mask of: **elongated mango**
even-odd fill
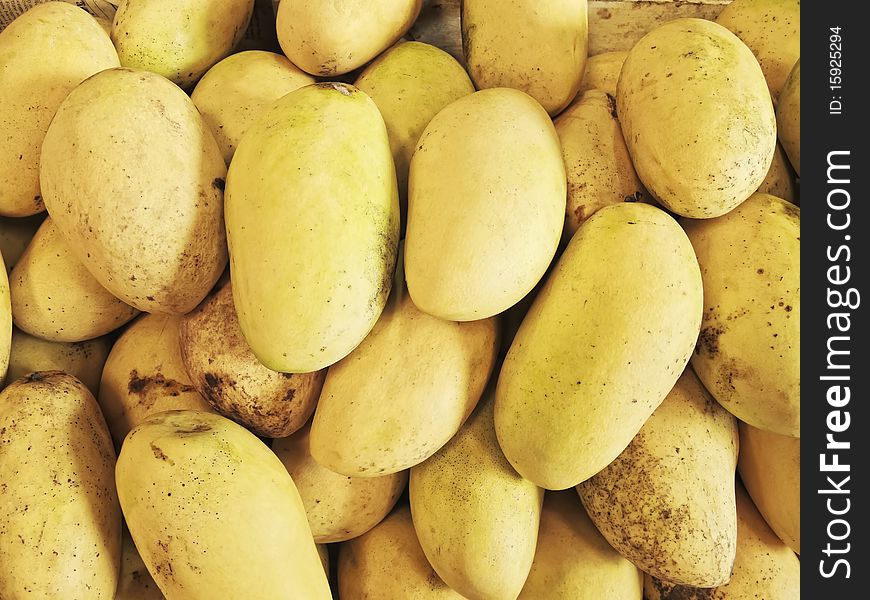
[[[389,295],[397,255],[399,211],[395,172],[385,125],[376,105],[367,95],[352,86],[335,82],[306,86],[283,97],[248,130],[237,147],[228,176],[225,214],[230,255],[233,297],[243,333],[257,358],[272,370],[297,373],[315,371],[335,363],[356,347],[376,323]]]
[[[659,209],[642,203],[622,203],[602,208],[577,231],[521,325],[508,352],[498,380],[494,421],[501,446],[512,465],[525,477],[548,489],[564,489],[588,479],[618,456],[665,397],[688,362],[700,327],[702,306],[700,269],[689,241],[675,220]]]
[[[326,600],[332,597],[296,486],[279,459],[258,438],[239,425],[216,414],[185,410],[163,412],[150,417],[128,434],[119,456],[116,472],[119,498],[130,533],[145,565],[168,600],[202,600],[218,598],[268,598],[272,600]]]

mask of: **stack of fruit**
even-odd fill
[[[254,0],[122,0],[112,23],[100,22],[70,2],[39,3],[0,32],[0,237],[6,269],[0,269],[0,368],[8,384],[0,395],[0,598],[131,599],[640,599],[794,600],[799,597],[799,223],[799,0],[735,0],[713,21],[688,17],[654,24],[630,50],[589,57],[587,0],[464,0],[460,17],[464,65],[438,47],[402,39],[419,15],[422,0],[281,0],[274,25],[283,54],[257,50],[234,53],[251,16]]]

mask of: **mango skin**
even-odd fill
[[[151,315],[145,314],[132,323],[116,341],[105,363],[100,381],[98,399],[112,435],[118,449],[129,431],[150,415],[164,410],[191,409],[205,411],[212,410],[211,405],[196,389],[186,372],[182,360],[179,339],[179,318],[162,315]]]
[[[623,63],[628,55],[628,51],[611,51],[587,57],[584,74],[578,91],[578,95],[590,89],[598,89],[615,98],[617,93],[617,84]]]
[[[170,81],[154,73],[117,68],[100,72],[76,88],[63,102],[46,134],[42,149],[40,179],[45,202],[52,219],[80,261],[104,288],[139,311],[184,315],[195,307],[212,287],[224,269],[227,260],[222,204],[226,168],[215,140],[187,95]]]
[[[378,525],[363,535],[340,545],[338,560],[338,585],[339,597],[343,600],[463,600],[462,596],[444,583],[430,565],[421,547],[415,531],[408,505],[400,505]]]
[[[518,600],[537,600],[543,598],[551,600],[642,600],[643,573],[615,550],[598,532],[572,489],[558,492],[548,492],[544,499],[534,561]]]
[[[701,269],[704,286],[704,318],[696,350],[692,357],[693,368],[717,401],[741,420],[756,427],[784,435],[800,438],[800,209],[782,199],[764,194],[756,194],[730,213],[717,219],[683,220],[683,226],[694,247]]]
[[[168,600],[203,600],[221,597],[330,600],[329,586],[296,487],[280,460],[254,435],[223,416],[196,411],[168,411],[148,417],[126,437],[116,467],[118,495],[130,533],[148,570]]]
[[[735,0],[725,6],[716,18],[716,22],[732,31],[752,50],[758,61],[769,87],[772,98],[776,101],[791,69],[800,57],[800,0]]]
[[[587,0],[551,0],[544,5],[536,0],[463,0],[461,10],[461,24],[463,48],[468,70],[478,89],[502,87],[518,89],[535,98],[552,117],[559,114],[577,94],[585,68],[588,49],[588,11]]]
[[[168,3],[161,0],[121,0],[112,24],[112,40],[116,47],[122,66],[151,71],[169,79],[183,88],[191,86],[213,65],[228,55],[242,38],[252,15],[255,0],[178,0]]]
[[[314,83],[314,78],[302,71],[283,56],[271,52],[252,50],[230,55],[210,68],[199,81],[191,94],[191,98],[211,130],[222,152],[225,161],[228,166],[242,136],[256,119],[274,102],[295,89]]]
[[[800,175],[800,60],[798,59],[788,77],[782,91],[776,114],[777,124],[780,141],[799,178]]]
[[[46,2],[35,6],[20,16],[0,32],[0,129],[3,133],[3,142],[0,146],[0,215],[19,217],[40,213],[45,209],[39,183],[39,160],[42,141],[58,107],[71,90],[81,82],[101,70],[119,66],[118,56],[108,36],[87,12],[67,2]]]
[[[63,371],[77,378],[94,396],[98,392],[102,370],[112,346],[112,340],[107,336],[76,343],[52,342],[32,336],[13,327],[8,376],[8,381],[14,381],[27,374],[38,371]]]
[[[407,469],[427,459],[453,437],[477,405],[494,366],[498,344],[498,326],[495,318],[461,323],[442,320],[422,312],[415,305],[402,284],[403,272],[399,267],[387,306],[372,331],[352,353],[329,369],[311,426],[311,453],[319,463],[332,470],[348,476],[377,476]]]
[[[611,96],[600,90],[589,90],[582,94],[553,121],[561,143],[568,183],[565,229],[566,236],[572,236],[582,223],[604,206],[626,201],[637,201],[644,197],[646,193],[630,159],[616,114],[615,101]]]
[[[337,2],[326,3],[319,0],[295,0],[278,5],[276,24],[278,40],[283,52],[293,63],[312,75],[330,77],[347,73],[363,65],[380,54],[405,34],[415,21],[422,7],[422,0],[344,0]]]
[[[164,596],[148,571],[137,550],[126,526],[123,529],[121,567],[118,586],[113,600],[164,600]]]
[[[644,588],[647,600],[744,600],[748,598],[762,598],[766,600],[800,600],[800,560],[769,528],[742,487],[738,483],[737,495],[737,550],[731,579],[725,584],[716,588],[697,588],[665,582],[649,575],[645,576]]]
[[[674,213],[693,218],[712,218],[726,213],[748,198],[764,180],[773,156],[776,140],[776,122],[772,103],[762,71],[751,51],[729,30],[711,21],[689,18],[670,21],[652,30],[632,48],[622,67],[617,88],[617,110],[625,139],[639,177],[654,197]]]
[[[395,268],[399,233],[399,209],[395,173],[385,125],[372,99],[352,86],[335,82],[303,87],[283,97],[251,127],[238,146],[230,168],[225,209],[234,301],[243,334],[260,362],[274,371],[301,373],[319,370],[336,362],[352,351],[374,326],[386,302]],[[332,245],[341,239],[340,250]]]
[[[800,439],[764,431],[741,422],[739,426],[740,432],[740,453],[738,468],[741,479],[754,503],[770,527],[796,554],[800,555]]]
[[[523,321],[505,358],[496,389],[495,425],[501,447],[511,464],[525,477],[547,489],[566,489],[591,477],[619,455],[671,389],[689,360],[700,327],[702,304],[700,270],[688,239],[675,221],[660,209],[639,203],[621,203],[600,209],[575,234]]]
[[[297,374],[275,372],[262,365],[250,349],[241,330],[233,303],[231,282],[227,279],[219,284],[200,306],[180,319],[178,331],[183,365],[192,383],[217,411],[261,436],[275,438],[288,436],[302,427],[313,413],[326,375],[325,371]]]
[[[319,544],[345,541],[360,536],[374,527],[391,511],[407,485],[408,471],[402,471],[377,477],[347,477],[334,472],[316,462],[310,452],[310,426],[306,426],[292,436],[273,440],[272,449],[285,466],[293,478],[302,499],[315,542]]]
[[[666,398],[644,425],[623,453],[600,472],[576,488],[593,522],[610,544],[639,568],[664,580],[701,587],[714,587],[729,581],[734,560],[737,532],[735,513],[734,480],[737,463],[739,439],[736,420],[711,397],[692,370],[687,368]]]
[[[9,385],[0,395],[0,469],[4,479],[0,489],[0,598],[85,598],[97,600],[112,600],[117,585],[121,553],[121,514],[115,489],[114,467],[115,455],[107,428],[96,401],[84,385],[72,376],[58,371],[43,371],[25,376]]]
[[[557,249],[564,222],[567,183],[559,139],[548,115],[533,98],[517,90],[495,87],[462,97],[441,110],[426,127],[411,161],[409,184],[409,213],[404,255],[407,286],[415,304],[423,311],[440,318],[457,321],[481,320],[504,311],[524,297],[544,275]]]
[[[135,317],[139,311],[115,297],[98,282],[76,256],[49,216],[41,225],[10,275],[10,288],[13,316],[16,326],[29,333],[50,341],[75,343],[90,340],[114,331]]]
[[[424,129],[439,111],[456,99],[474,92],[474,86],[464,68],[449,54],[434,46],[418,42],[400,42],[386,51],[368,66],[359,76],[354,85],[371,97],[377,105],[385,121],[395,164],[403,218],[407,211],[408,179],[411,158]]]
[[[412,468],[409,485],[410,506],[416,532],[426,556],[439,576],[452,588],[470,600],[518,597],[534,559],[544,491],[515,472],[502,453],[495,434],[493,419],[494,394],[491,387],[462,429],[442,448],[426,461]]]

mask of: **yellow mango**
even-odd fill
[[[689,360],[700,326],[702,305],[700,272],[692,247],[679,225],[662,210],[643,203],[621,203],[600,209],[575,234],[522,323],[509,350],[498,379],[495,421],[499,441],[509,461],[523,476],[548,489],[565,489],[589,478],[617,458],[674,385]]]
[[[392,509],[407,485],[408,471],[402,471],[378,477],[349,477],[333,472],[315,461],[310,452],[310,427],[306,427],[291,436],[275,440],[272,449],[285,466],[293,478],[301,497],[314,539],[318,543],[339,542],[358,537],[378,524]]]
[[[668,581],[700,587],[714,587],[728,581],[734,560],[737,531],[735,512],[734,481],[737,464],[739,439],[736,420],[711,397],[691,369],[687,369],[662,403],[646,422],[625,450],[605,468],[576,488],[595,526],[614,548],[645,572]]]
[[[588,13],[587,0],[551,0],[543,4],[537,0],[463,0],[461,11],[461,24],[463,48],[469,72],[478,89],[505,87],[521,90],[536,99],[550,115],[556,115],[571,102],[578,91],[584,71],[588,47]]]
[[[422,0],[343,0],[339,2],[322,2],[318,0],[292,0],[278,5],[276,24],[278,40],[284,53],[293,63],[312,75],[331,77],[349,72],[365,64],[401,38],[415,21],[422,7]]]
[[[425,460],[445,444],[459,429],[478,402],[494,365],[498,343],[496,318],[464,323],[445,321],[422,312],[416,307],[402,284],[403,272],[400,266],[386,308],[372,331],[350,355],[329,369],[311,426],[311,453],[318,462],[331,470],[350,476],[374,476],[401,471]]]
[[[771,528],[796,554],[800,554],[800,439],[764,431],[740,422],[740,453],[738,469],[742,481],[757,508]]]
[[[585,69],[578,94],[591,89],[598,89],[615,98],[617,93],[617,84],[623,63],[629,51],[611,51],[587,57]]]
[[[32,7],[0,32],[0,129],[3,133],[3,142],[0,146],[0,215],[18,217],[36,214],[45,210],[39,181],[40,152],[44,136],[60,104],[79,83],[101,70],[119,66],[118,56],[108,36],[90,14],[70,3],[64,2],[45,2]]]
[[[116,467],[118,495],[129,530],[146,566],[167,600],[211,600],[215,598],[267,598],[271,600],[329,600],[332,596],[295,484],[280,461],[256,436],[221,415],[181,409],[151,415],[126,436]]]
[[[127,528],[123,527],[121,565],[118,587],[113,600],[164,600],[164,596],[148,571],[146,566],[139,554]]]
[[[396,259],[399,223],[399,210],[395,173],[385,125],[372,99],[352,86],[335,82],[306,86],[283,97],[249,129],[236,150],[229,173],[225,208],[235,309],[244,335],[257,358],[271,370],[296,373],[316,371],[336,362],[352,351],[373,327],[387,301]]]
[[[461,600],[465,598],[446,585],[435,572],[424,554],[417,537],[408,505],[398,507],[378,525],[363,535],[341,544],[338,559],[338,585],[339,597],[343,600]]]
[[[11,382],[27,374],[38,371],[63,371],[77,378],[94,396],[98,392],[102,370],[112,346],[112,340],[107,336],[76,343],[52,342],[32,336],[14,327],[12,334],[11,347],[7,380]]]
[[[113,21],[112,36],[122,66],[154,72],[183,87],[190,87],[213,65],[228,55],[242,38],[252,15],[255,0],[175,0],[169,3],[162,0],[121,0]]]
[[[117,585],[121,554],[121,518],[114,478],[115,455],[105,421],[94,398],[84,385],[72,376],[58,371],[43,371],[25,376],[9,385],[0,395],[0,472],[3,476],[0,488],[0,598],[77,599],[112,600]]]
[[[40,176],[44,200],[54,222],[71,249],[99,283],[118,298],[141,311],[171,314],[186,314],[199,303],[221,275],[227,261],[222,200],[226,169],[216,142],[188,96],[170,81],[153,73],[119,68],[100,72],[75,89],[62,103],[43,142]]]
[[[534,99],[517,90],[503,88],[484,90],[458,99],[440,111],[426,127],[411,161],[409,180],[409,207],[404,259],[408,289],[416,305],[423,311],[440,318],[459,321],[487,318],[503,311],[522,299],[542,277],[556,252],[564,222],[567,184],[559,139],[547,114]]]
[[[210,128],[222,152],[225,162],[229,163],[242,136],[253,123],[272,103],[293,90],[314,83],[314,78],[302,71],[283,56],[267,51],[251,50],[230,55],[213,66],[198,82],[191,95],[192,100]]]
[[[573,235],[582,223],[602,207],[625,201],[636,201],[642,198],[645,192],[632,163],[617,119],[614,99],[603,91],[593,89],[584,93],[553,122],[560,139],[567,176],[568,188],[565,227],[567,236]]]
[[[757,59],[770,89],[771,95],[776,101],[790,71],[800,56],[800,0],[735,0],[725,6],[716,18],[717,23],[724,26],[734,33],[750,48]]]
[[[673,212],[691,218],[711,218],[727,213],[755,192],[766,176],[773,156],[776,140],[776,122],[772,103],[762,71],[750,49],[725,27],[704,19],[684,18],[670,21],[652,30],[632,48],[622,67],[617,88],[618,116],[633,163],[641,180],[656,199]]]
[[[765,194],[756,194],[730,213],[717,219],[685,220],[683,226],[694,247],[701,268],[704,291],[704,317],[696,350],[692,357],[692,365],[705,386],[720,403],[741,420],[761,429],[795,437],[800,437],[800,209],[784,200]]]
[[[398,186],[403,217],[407,211],[408,175],[411,158],[421,135],[428,124],[439,111],[456,99],[474,92],[474,87],[465,70],[451,55],[434,46],[418,42],[400,42],[385,52],[364,69],[356,81],[355,86],[370,96],[378,107],[384,119],[396,168]]]
[[[139,311],[115,297],[98,282],[76,256],[49,216],[42,224],[10,275],[10,289],[13,318],[17,327],[28,333],[50,341],[63,342],[82,342],[110,333],[135,317]]]
[[[529,573],[535,553],[543,498],[543,490],[516,473],[502,453],[496,437],[493,420],[494,393],[491,387],[462,429],[442,448],[423,463],[412,467],[409,486],[411,511],[418,538],[426,556],[439,576],[452,588],[470,600],[517,597]]]
[[[549,600],[641,600],[643,588],[643,573],[615,550],[602,536],[589,518],[573,489],[557,492],[548,492],[544,499],[536,550],[531,570],[518,600],[539,600],[545,598]]]

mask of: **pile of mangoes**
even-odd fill
[[[251,17],[254,0],[122,0],[111,24],[67,2],[40,2],[0,32],[0,371],[7,383],[0,395],[0,598],[251,600],[379,599],[792,600],[799,598],[800,231],[797,178],[800,168],[799,0],[734,0],[715,21],[687,17],[655,24],[631,50],[587,57],[590,10],[586,0],[464,0],[460,19],[464,64],[436,46],[402,39],[420,13],[422,0],[281,0],[274,23],[282,54],[259,50],[233,53]]]

